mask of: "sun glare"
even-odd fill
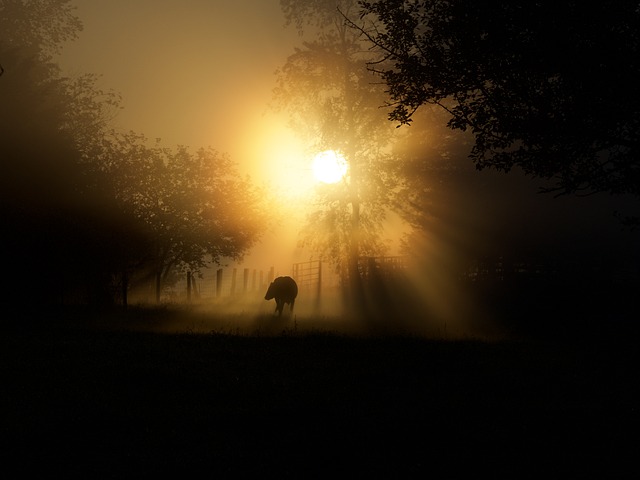
[[[312,168],[316,179],[324,183],[335,183],[341,180],[347,172],[347,163],[342,155],[332,150],[328,150],[318,153],[314,158]]]

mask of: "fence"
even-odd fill
[[[261,291],[265,290],[274,277],[274,266],[267,271],[248,268],[221,268],[214,270],[209,270],[204,272],[202,278],[197,278],[189,272],[187,272],[186,283],[186,292],[187,300],[191,300],[195,298],[202,299],[212,299],[221,298]],[[184,282],[182,287],[178,285],[177,290],[184,288]]]
[[[197,278],[188,271],[186,280],[186,294],[187,300],[198,299],[216,299],[260,292],[264,293],[275,277],[274,267],[270,267],[267,271],[249,268],[221,268],[205,271],[202,278]],[[314,298],[319,301],[323,290],[336,286],[339,282],[339,278],[328,269],[322,260],[311,260],[304,262],[299,262],[292,265],[291,275],[298,285],[299,291],[307,297]],[[388,256],[384,257],[362,257],[359,263],[360,273],[364,280],[374,276],[389,275],[405,270],[407,266],[407,257],[401,256]],[[184,283],[176,289],[184,291]]]
[[[186,278],[186,294],[187,300],[200,299],[216,299],[258,292],[264,293],[275,277],[275,267],[270,267],[267,271],[249,268],[219,268],[215,270],[204,271],[202,278],[197,278],[188,271]],[[328,283],[323,278],[323,262],[318,260],[292,264],[291,276],[295,279],[300,291],[307,295],[319,298],[321,290]],[[177,285],[176,290],[184,292],[184,283]],[[174,297],[175,293],[168,293]]]
[[[308,295],[315,294],[317,300],[320,298],[321,292],[323,286],[322,281],[323,270],[321,260],[312,260],[306,262],[294,263],[292,267],[292,277],[296,280],[299,290],[304,292]]]
[[[391,276],[398,273],[403,272],[407,269],[408,261],[408,256],[381,256],[379,257],[361,257],[359,263],[359,270],[363,279],[367,279],[379,276]]]

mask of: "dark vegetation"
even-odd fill
[[[469,156],[479,169],[488,167],[507,172],[518,166],[528,175],[551,180],[550,190],[562,194],[605,192],[638,198],[638,113],[640,98],[633,85],[638,83],[638,61],[640,12],[636,1],[586,3],[571,0],[560,3],[548,0],[523,3],[430,0],[408,4],[394,0],[358,1],[363,10],[360,29],[375,47],[378,56],[369,64],[386,84],[389,96],[390,118],[402,124],[410,123],[417,109],[426,105],[440,105],[449,115],[448,127],[470,132],[475,140]]]
[[[0,221],[3,226],[0,248],[16,259],[11,274],[3,276],[2,285],[7,293],[0,303],[38,303],[42,306],[76,303],[103,305],[127,302],[128,289],[154,284],[157,298],[181,276],[221,263],[223,259],[239,259],[252,248],[266,227],[267,214],[261,206],[266,195],[240,174],[234,159],[210,147],[166,147],[140,133],[119,131],[112,122],[122,106],[119,93],[99,89],[97,74],[65,76],[55,59],[65,41],[76,39],[83,26],[69,0],[52,0],[44,6],[22,1],[0,2],[0,59],[3,71],[0,87],[0,163]]]
[[[189,325],[189,314],[166,311],[130,311],[101,318],[83,311],[41,315],[40,322],[16,322],[0,336],[1,401],[4,469],[26,476],[37,471],[89,478],[203,474],[207,475],[282,474],[311,477],[337,473],[402,478],[418,475],[455,476],[463,471],[535,476],[552,472],[557,475],[576,477],[587,472],[626,477],[638,468],[631,463],[637,424],[636,367],[638,353],[633,341],[604,340],[575,343],[518,341],[496,342],[431,340],[409,336],[350,336],[328,331],[297,332],[291,322],[275,335],[247,335],[228,332],[154,334],[149,328],[177,320]]]

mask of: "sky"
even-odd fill
[[[94,73],[101,75],[100,86],[120,93],[123,98],[123,109],[114,121],[117,128],[137,131],[152,139],[160,138],[166,146],[185,145],[194,148],[209,146],[231,155],[247,173],[271,180],[277,178],[271,169],[263,168],[273,157],[287,155],[300,146],[284,120],[269,108],[277,70],[300,42],[294,27],[287,27],[277,0],[159,0],[116,0],[105,2],[74,0],[78,15],[85,27],[77,40],[66,45],[60,60],[61,67],[69,74]]]
[[[66,44],[59,61],[64,72],[71,75],[93,73],[100,75],[99,87],[121,93],[123,108],[113,120],[114,127],[123,131],[133,130],[152,139],[160,138],[165,146],[186,145],[193,149],[209,146],[230,155],[244,174],[248,174],[256,184],[269,186],[272,190],[289,194],[304,192],[312,183],[311,159],[287,125],[287,120],[269,107],[276,79],[275,72],[301,42],[294,26],[287,27],[278,0],[113,0],[107,1],[73,0],[84,27],[77,40]],[[281,244],[286,237],[289,249],[295,248],[295,225],[280,225],[276,231],[266,234],[262,243],[265,248],[272,243]],[[287,257],[282,266],[288,265],[291,259]]]
[[[275,72],[302,41],[293,26],[287,27],[277,0],[73,0],[84,27],[77,40],[66,45],[59,61],[63,71],[71,75],[89,73],[101,74],[100,87],[121,93],[123,108],[114,120],[114,127],[123,131],[133,130],[151,139],[160,138],[165,146],[186,145],[194,149],[210,146],[229,155],[256,184],[264,184],[281,198],[306,192],[313,184],[312,159],[286,125],[286,119],[268,108],[276,80]],[[460,211],[446,218],[467,217],[457,225],[472,225],[459,234],[473,242],[480,234],[490,241],[507,232],[529,232],[544,233],[547,244],[562,240],[567,246],[601,236],[606,229],[616,239],[619,228],[606,205],[605,211],[593,201],[586,199],[542,197],[536,193],[537,186],[514,175],[481,172]],[[310,255],[296,247],[300,217],[274,226],[245,260],[244,266],[267,269],[274,265],[278,274],[289,274],[291,262],[309,260]]]

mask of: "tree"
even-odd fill
[[[60,51],[64,42],[76,39],[78,34],[82,29],[82,24],[79,18],[74,14],[75,6],[71,5],[71,0],[41,0],[37,1],[21,0],[1,0],[0,5],[0,43],[9,48],[20,48],[30,51],[44,61],[50,61],[52,56]]]
[[[292,126],[309,144],[312,150],[318,152],[329,149],[341,152],[348,164],[348,175],[343,181],[334,185],[321,185],[317,190],[316,211],[311,214],[303,231],[305,243],[333,261],[343,278],[349,280],[355,306],[363,305],[358,262],[360,257],[379,255],[385,248],[381,233],[386,208],[389,204],[393,181],[384,167],[389,158],[389,144],[393,130],[378,107],[384,98],[380,85],[373,84],[371,75],[366,68],[367,52],[363,50],[359,34],[346,26],[345,16],[355,13],[356,2],[348,0],[336,1],[327,0],[311,2],[299,0],[283,0],[281,4],[288,22],[296,24],[301,31],[309,27],[315,40],[306,42],[290,56],[278,73],[278,82],[275,95],[280,105],[290,113]]]
[[[81,121],[75,116],[74,102],[69,89],[71,81],[50,75],[51,70],[37,59],[23,56],[21,51],[12,50],[4,57],[7,61],[7,72],[0,83],[0,102],[3,106],[0,124],[3,173],[0,177],[0,217],[5,229],[2,242],[2,251],[19,260],[19,268],[10,274],[12,304],[24,297],[30,304],[66,302],[70,292],[74,292],[74,301],[104,302],[108,296],[108,277],[115,252],[111,250],[115,243],[105,242],[115,232],[131,231],[125,219],[115,215],[113,198],[102,180],[94,173],[82,135],[71,126]],[[99,117],[101,103],[94,103],[91,110],[91,92],[86,91],[85,100],[94,117]]]
[[[9,275],[12,304],[24,298],[32,305],[66,302],[109,302],[112,267],[120,256],[119,246],[141,244],[129,217],[118,216],[112,190],[93,164],[97,145],[104,134],[113,108],[117,108],[119,99],[115,93],[96,90],[94,76],[84,75],[77,78],[64,78],[52,59],[65,41],[74,39],[82,26],[68,0],[42,2],[0,1],[0,57],[4,69],[0,86],[2,154],[3,173],[0,177],[0,216],[6,232],[2,240],[2,251],[19,260],[19,266]]]
[[[257,239],[267,221],[260,207],[260,194],[247,179],[241,178],[229,158],[210,149],[201,149],[192,154],[185,146],[174,151],[158,146],[149,147],[145,138],[136,134],[120,135],[108,131],[109,121],[121,102],[117,93],[96,89],[96,76],[84,75],[70,79],[61,76],[58,66],[50,61],[63,42],[74,38],[81,27],[68,0],[31,1],[0,1],[0,57],[4,69],[0,90],[3,173],[0,177],[0,218],[7,232],[2,239],[2,250],[19,259],[20,265],[10,278],[31,303],[44,299],[46,303],[66,303],[71,294],[74,302],[113,303],[115,283],[119,282],[125,303],[130,274],[153,265],[158,297],[163,283],[173,272],[188,268],[196,273],[207,261],[220,262],[222,258],[239,258]],[[36,279],[41,291],[29,288]],[[41,295],[44,290],[52,291],[51,295]]]
[[[640,10],[636,1],[602,2],[494,2],[426,0],[361,1],[361,23],[355,29],[366,34],[378,56],[369,66],[386,82],[392,120],[408,125],[418,107],[427,104],[438,105],[448,111],[450,128],[471,131],[475,140],[470,156],[478,168],[492,167],[507,172],[515,166],[521,167],[526,174],[552,180],[550,190],[561,194],[603,192],[640,197],[640,95],[636,86],[640,83]]]
[[[103,155],[99,161],[106,177],[113,179],[113,192],[122,211],[139,222],[149,237],[144,256],[136,256],[136,252],[130,252],[124,257],[127,276],[138,267],[151,263],[156,283],[156,300],[159,301],[162,289],[172,272],[189,270],[197,274],[209,261],[218,264],[225,258],[240,259],[255,243],[265,228],[268,219],[261,205],[261,192],[253,186],[248,178],[242,178],[230,158],[210,148],[202,148],[193,153],[186,147],[180,146],[173,150],[161,147],[159,143],[149,147],[146,137],[132,132],[124,135],[115,134],[104,144]]]

